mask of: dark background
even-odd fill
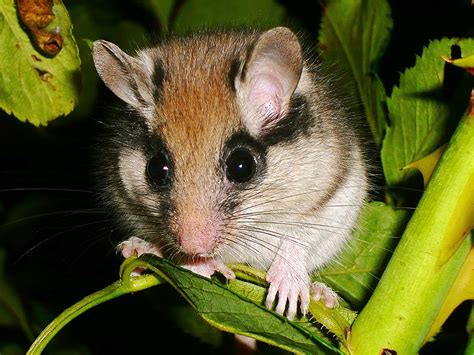
[[[98,209],[92,176],[94,157],[92,146],[100,143],[97,138],[114,98],[101,84],[93,110],[85,115],[74,113],[68,117],[58,119],[46,127],[34,127],[27,123],[22,123],[0,111],[0,224],[0,247],[6,250],[5,278],[17,289],[36,335],[50,321],[64,309],[84,296],[104,287],[117,279],[121,257],[116,254],[115,247],[123,236],[110,225],[108,212]],[[230,353],[231,337],[225,336],[213,347],[184,332],[175,319],[175,310],[186,307],[180,297],[166,285],[142,293],[123,297],[100,306],[76,319],[61,332],[48,350],[52,354],[131,354],[162,353],[166,347],[173,346],[173,353]],[[395,27],[385,55],[381,62],[379,71],[388,93],[397,84],[400,72],[415,63],[415,54],[419,54],[431,39],[445,37],[464,37],[473,35],[474,13],[469,1],[390,1]],[[465,303],[449,320],[438,340],[425,348],[423,353],[462,353],[467,338],[464,329],[470,305]],[[295,28],[301,28],[313,39],[317,38],[320,18],[320,11],[313,1],[282,1],[287,10],[288,22]],[[104,26],[113,22],[114,16],[125,17],[140,24],[153,35],[159,35],[157,20],[135,1],[115,1],[114,12]],[[0,349],[9,349],[11,354],[24,352],[31,341],[18,328],[4,327],[0,323]],[[84,2],[97,9],[104,3],[98,0]]]

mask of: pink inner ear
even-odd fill
[[[251,106],[255,107],[258,114],[262,116],[264,122],[261,128],[267,128],[272,126],[283,115],[285,110],[284,103],[285,99],[281,79],[271,73],[265,72],[267,73],[260,73],[256,75],[251,79],[248,99]]]

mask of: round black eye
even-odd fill
[[[170,164],[168,156],[164,151],[160,151],[148,162],[147,167],[147,173],[149,178],[155,183],[159,186],[165,186],[169,184],[170,180]]]
[[[228,157],[226,161],[226,172],[228,179],[232,181],[237,183],[241,183],[249,181],[255,174],[256,170],[256,159],[249,151],[245,149],[240,148],[233,151]]]

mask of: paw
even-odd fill
[[[142,239],[136,237],[132,237],[120,243],[117,248],[125,259],[135,254],[138,257],[143,254],[153,254],[159,257],[163,257],[162,253],[158,247]],[[143,273],[144,269],[139,267],[136,267],[131,274],[131,276],[139,276]]]
[[[159,248],[155,245],[144,240],[136,237],[132,237],[122,242],[118,246],[118,248],[125,259],[133,255],[140,256],[143,254],[153,254],[159,257],[163,257],[163,255]]]
[[[311,295],[316,302],[320,300],[329,308],[334,308],[338,306],[339,302],[337,293],[329,287],[323,283],[319,282],[314,282],[311,286]]]
[[[198,259],[183,265],[182,266],[187,269],[195,273],[205,277],[209,278],[216,272],[220,273],[228,280],[235,279],[235,275],[233,271],[226,266],[222,261],[214,259]]]
[[[266,279],[270,284],[265,303],[266,308],[272,309],[277,295],[278,295],[278,301],[275,310],[279,314],[284,315],[291,320],[296,316],[299,301],[300,305],[300,310],[303,315],[307,314],[310,300],[310,279],[305,269],[288,266],[287,262],[281,261],[277,261],[272,265],[267,273]]]

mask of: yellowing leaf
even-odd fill
[[[63,40],[62,49],[53,57],[46,57],[35,49],[28,35],[20,25],[14,0],[0,0],[0,108],[13,115],[22,121],[28,121],[36,126],[44,125],[62,115],[66,115],[72,111],[78,101],[80,60],[77,46],[72,33],[72,27],[67,10],[60,0],[55,0],[53,6],[55,18],[51,25],[54,28],[50,31],[58,31],[62,36]]]
[[[449,58],[445,57],[443,57],[444,60],[454,65],[465,69],[474,76],[474,54],[466,57],[453,60]]]
[[[422,174],[425,186],[426,186],[440,158],[446,148],[446,143],[433,152],[426,156],[414,162],[409,164],[402,169],[416,168]]]
[[[466,260],[460,271],[443,304],[428,334],[425,339],[425,343],[431,339],[439,330],[449,316],[454,310],[458,306],[464,301],[474,299],[474,248],[472,248],[466,259]]]

